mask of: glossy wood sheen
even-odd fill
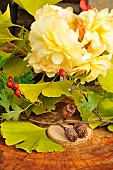
[[[61,153],[57,152],[49,153],[38,153],[34,152],[30,154],[29,154],[24,151],[16,149],[14,146],[5,146],[4,141],[1,137],[0,142],[0,170],[52,170],[112,170],[113,168],[113,133],[108,131],[106,128],[98,128],[94,130],[92,139],[90,140],[86,143],[73,146],[65,146],[65,151]]]

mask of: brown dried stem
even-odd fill
[[[81,122],[85,124],[90,124],[102,122],[103,123],[113,123],[113,120],[106,120],[100,119],[102,120],[88,121],[74,120],[66,120],[66,123],[74,123]],[[42,124],[46,125],[57,124],[58,122],[62,123],[65,122],[61,120],[57,122],[52,122],[40,121],[29,118],[21,117],[21,120],[24,120],[29,121],[36,124]]]

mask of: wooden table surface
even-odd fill
[[[29,154],[22,150],[17,149],[13,146],[6,146],[3,139],[1,137],[0,140],[0,170],[52,170],[113,170],[113,133],[108,131],[106,128],[98,128],[93,131],[93,135],[91,140],[87,141],[87,143],[81,144],[74,146],[65,146],[65,151],[61,153],[60,152],[46,153],[39,153],[33,152]]]

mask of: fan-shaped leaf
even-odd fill
[[[37,115],[39,115],[47,112],[45,108],[43,106],[35,105],[32,109],[33,112]]]
[[[44,105],[47,109],[48,111],[55,110],[56,106],[55,108],[55,104],[61,101],[62,98],[63,100],[64,96],[63,95],[60,97],[47,97],[42,95],[41,94],[40,99]]]
[[[19,87],[21,91],[24,95],[26,98],[27,99],[31,101],[33,103],[39,101],[38,98],[38,97],[42,91],[50,82],[48,82],[46,83],[32,84],[20,84]]]
[[[62,94],[69,96],[68,90],[71,86],[71,84],[70,83],[65,81],[60,81],[62,82],[47,82],[35,84],[20,84],[20,89],[22,93],[23,93],[25,97],[33,103],[38,101],[39,103],[38,96],[42,93],[44,96],[49,97],[61,97],[61,95],[64,95]]]
[[[107,75],[105,77],[101,76],[98,77],[98,80],[100,84],[101,86],[102,84],[102,88],[106,90],[108,92],[112,92],[113,94],[113,68],[112,70],[108,70]]]
[[[9,4],[7,7],[7,10],[3,13],[5,14],[0,14],[0,28],[7,28],[14,25],[13,24],[11,21],[10,12]]]
[[[41,128],[31,123],[27,122],[14,122],[11,121],[7,122],[3,122],[1,125],[1,132],[4,139],[5,137],[5,143],[10,146],[11,145],[16,145],[16,148],[20,148],[25,150],[29,153],[30,153],[34,150],[36,150],[38,152],[50,152],[57,151],[61,152],[64,151],[64,148],[63,148],[59,145],[51,141],[46,135],[46,128]]]
[[[7,53],[3,51],[0,50],[0,68],[3,66],[7,59],[11,54],[12,53]]]
[[[50,85],[49,83],[47,87],[42,90],[42,94],[45,96],[50,97],[59,97],[63,94],[69,96],[68,89],[72,87],[72,85],[67,81],[61,81],[57,82],[51,82]]]
[[[55,4],[61,1],[62,0],[14,0],[14,2],[15,2],[20,6],[23,8],[29,13],[34,16],[36,12],[37,9],[41,8],[46,4],[51,4],[49,5]]]
[[[15,40],[21,40],[21,39],[13,36],[8,29],[9,28],[0,28],[0,42],[3,42],[1,43],[5,42],[9,42]]]
[[[113,124],[110,124],[108,127],[109,130],[113,132]]]
[[[27,61],[22,61],[24,60],[16,57],[16,56],[12,58],[8,58],[8,59],[5,64],[4,63],[3,70],[4,74],[8,77],[9,76],[13,76],[13,77],[22,75],[32,69],[30,67],[26,67],[27,63]]]

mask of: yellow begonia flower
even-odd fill
[[[37,20],[32,24],[29,38],[31,45],[31,50],[32,52],[28,54],[27,59],[29,59],[28,63],[33,67],[35,72],[38,73],[41,71],[45,71],[46,73],[49,77],[53,76],[58,72],[60,68],[64,68],[66,71],[70,72],[73,68],[73,60],[75,64],[77,59],[81,58],[84,51],[78,41],[78,31],[74,32],[73,30],[69,28],[67,23],[61,19],[56,15],[50,15],[40,20]]]
[[[46,5],[42,7],[44,8],[42,8],[38,10],[37,10],[35,18],[35,20],[40,20],[50,15],[58,15],[59,17],[60,18],[61,18],[68,24],[70,28],[74,28],[77,29],[76,27],[77,19],[78,21],[77,17],[78,18],[76,14],[73,13],[73,9],[72,7],[68,7],[65,9],[61,7],[55,5],[51,5],[46,4]]]
[[[110,61],[112,57],[113,51],[113,42],[112,38],[113,30],[112,32],[113,24],[113,11],[110,13],[108,13],[107,9],[99,12],[96,9],[85,11],[78,15],[78,16],[74,14],[72,8],[63,9],[60,7],[53,5],[46,5],[37,11],[35,17],[36,21],[32,23],[29,38],[31,47],[31,51],[25,59],[27,59],[30,66],[33,66],[34,72],[38,73],[44,71],[48,77],[53,77],[62,68],[71,75],[74,75],[76,79],[76,77],[82,77],[83,84],[85,81],[89,82],[96,79],[99,74],[105,76],[107,71],[112,66]],[[86,73],[87,77],[80,76]]]
[[[108,11],[108,9],[104,9],[99,12],[95,9],[94,10],[90,10],[86,11],[80,13],[79,17],[80,23],[81,21],[82,26],[84,29],[84,36],[82,42],[84,45],[88,44],[88,46],[92,46],[88,48],[92,49],[91,48],[96,51],[99,47],[100,49],[103,44],[106,44],[106,51],[113,54],[113,21],[113,9],[110,14]]]
[[[112,57],[112,54],[107,54],[109,55],[104,55],[97,57],[94,58],[94,55],[92,58],[90,57],[92,59],[89,59],[79,66],[74,69],[74,71],[78,74],[76,75],[81,75],[82,71],[84,70],[87,72],[85,73],[92,72],[89,75],[82,79],[83,84],[85,81],[88,82],[95,80],[98,76],[99,75],[106,76],[107,71],[112,65],[110,61]]]

